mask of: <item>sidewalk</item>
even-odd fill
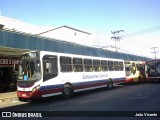
[[[16,91],[13,92],[10,92],[0,93],[0,104],[11,102],[19,101],[18,100]]]

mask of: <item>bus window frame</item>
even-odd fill
[[[72,58],[67,56],[60,56],[59,60],[60,58],[60,69],[61,67],[60,71],[63,72],[72,72],[73,70],[73,63],[72,65],[73,61]]]
[[[42,59],[43,67],[43,81],[46,81],[50,79],[54,78],[58,76],[58,57],[55,55],[44,55]]]

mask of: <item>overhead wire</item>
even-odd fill
[[[139,44],[139,40],[135,39],[135,36],[142,35],[150,33],[155,32],[160,30],[160,26],[155,26],[157,27],[154,27],[146,29],[136,32],[128,34],[125,32],[124,31],[125,35],[124,34],[120,37],[124,38],[128,38],[128,37],[132,39],[133,40],[135,40],[131,42],[134,43],[132,42],[136,43],[138,45]],[[121,51],[123,51],[129,53],[131,52],[125,51],[121,49]],[[137,42],[138,43],[135,42],[136,40]],[[132,52],[132,54],[133,54],[133,53]]]
[[[127,34],[128,33],[124,32],[125,34],[126,35],[123,34],[121,35],[122,39],[125,38],[129,37],[133,39],[133,40],[137,40],[133,37],[135,36],[142,35],[154,32],[159,31],[160,31],[160,26],[156,26],[151,28],[150,28],[135,32]],[[89,45],[91,46],[100,48],[104,49],[104,48],[108,49],[106,48],[113,48],[113,46],[111,45],[106,45],[108,44],[104,45],[105,44],[99,41],[98,44],[99,45]],[[126,50],[124,50],[120,48],[118,49],[122,51],[123,51],[123,52],[135,55],[135,53],[130,52]],[[142,56],[141,54],[140,56]]]
[[[124,38],[129,37],[141,35],[146,34],[153,32],[159,31],[160,30],[160,26],[156,26],[154,27],[142,30],[137,32],[131,33],[124,35],[120,36]]]

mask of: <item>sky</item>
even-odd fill
[[[113,35],[111,31],[123,30],[125,31],[120,33],[116,35],[122,37],[119,42],[117,42],[118,47],[122,50],[127,52],[150,57],[154,57],[153,51],[152,47],[159,47],[155,49],[159,52],[157,54],[157,58],[160,58],[160,5],[160,0],[0,0],[0,15],[20,20],[34,25],[41,26],[50,25],[54,27],[58,27],[64,25],[69,26],[95,34],[96,38],[97,39],[93,41],[93,45],[104,46],[114,45],[114,41],[110,39]],[[137,32],[139,33],[134,35],[131,33],[135,33]]]

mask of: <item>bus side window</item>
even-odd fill
[[[61,56],[60,58],[60,62],[61,72],[72,72],[72,61],[71,57],[69,57]]]
[[[114,61],[114,69],[115,71],[119,71],[119,65],[118,61]]]
[[[100,60],[93,60],[93,67],[94,71],[101,71],[101,69]]]
[[[85,72],[93,72],[92,61],[92,59],[84,59],[84,68]]]
[[[133,76],[136,72],[136,67],[135,63],[132,63],[132,70]]]
[[[114,71],[114,66],[113,61],[108,61],[108,67],[109,71]]]
[[[102,71],[108,71],[108,62],[104,60],[101,60],[101,65]]]
[[[82,58],[73,58],[73,68],[74,72],[82,72],[83,70],[83,62]]]
[[[57,56],[47,55],[46,54],[43,58],[43,80],[45,81],[55,77],[58,75],[57,59]]]
[[[124,70],[124,66],[123,62],[119,61],[119,70],[122,71]]]

